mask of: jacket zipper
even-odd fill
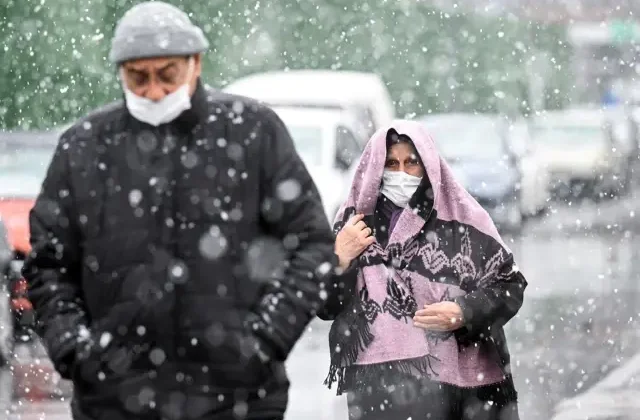
[[[173,225],[170,230],[170,248],[171,256],[176,262],[179,258],[178,240],[179,234],[179,225],[181,222],[178,218],[178,203],[177,193],[179,190],[178,185],[182,174],[180,162],[181,149],[183,138],[173,133],[176,139],[176,144],[171,156],[172,163],[171,180],[169,190],[171,194],[168,201],[170,202],[171,206],[170,216],[173,221]],[[177,361],[179,355],[176,347],[178,335],[180,331],[180,319],[182,295],[182,285],[174,282],[173,285],[174,301],[172,317],[173,321],[173,326],[171,345],[170,349],[173,360]]]

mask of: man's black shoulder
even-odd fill
[[[235,104],[236,107],[241,106],[263,106],[263,103],[255,99],[239,95],[229,93],[206,86],[207,95],[207,99],[211,102],[218,103],[230,108]]]
[[[97,135],[120,131],[124,129],[124,123],[126,120],[126,109],[124,101],[120,100],[93,110],[66,129],[61,135],[61,139],[67,141],[72,141],[76,139],[85,139],[95,138]]]
[[[207,87],[207,97],[210,102],[220,104],[235,114],[242,114],[247,111],[249,111],[262,121],[266,120],[273,121],[273,119],[276,115],[274,111],[265,103],[256,99],[229,93]]]
[[[56,154],[64,154],[72,167],[90,168],[95,162],[97,147],[97,143],[100,139],[125,130],[126,118],[126,112],[124,101],[117,101],[94,110],[89,113],[77,121],[61,133],[58,142],[58,146]]]

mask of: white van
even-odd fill
[[[358,135],[351,115],[340,110],[274,106],[273,109],[283,121],[291,135],[297,150],[319,190],[328,219],[332,223],[340,206],[346,200],[362,150],[363,140]]]
[[[290,71],[278,71],[254,74],[237,80],[226,86],[223,91],[253,98],[274,106],[339,109],[350,112],[357,120],[362,122],[362,136],[367,139],[379,128],[388,124],[395,119],[395,108],[388,91],[380,76],[372,73],[323,70],[294,70]]]

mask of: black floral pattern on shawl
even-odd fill
[[[477,280],[477,287],[484,287],[492,283],[502,281],[508,278],[512,274],[511,271],[504,272],[501,268],[502,268],[507,257],[504,249],[500,248],[492,257],[488,259],[481,271],[478,279]]]
[[[451,260],[451,265],[454,269],[459,279],[459,285],[463,290],[467,290],[475,286],[475,282],[477,277],[477,271],[476,264],[473,259],[471,242],[468,228],[466,229],[462,237],[461,249]]]
[[[387,281],[387,296],[382,305],[382,309],[398,320],[403,320],[407,324],[411,318],[412,319],[418,309],[418,307],[411,288],[405,288],[399,284],[390,275]]]
[[[392,243],[387,246],[386,250],[381,247],[377,242],[368,247],[359,258],[360,267],[379,265],[384,265],[395,270],[405,270],[408,266],[413,258],[420,251],[420,245],[418,240],[414,239],[408,241],[403,244],[397,243]]]
[[[429,273],[435,275],[447,268],[451,267],[451,261],[445,252],[440,246],[440,240],[435,231],[430,231],[425,235],[426,237],[424,243],[420,248],[418,254],[426,272],[425,274]]]
[[[365,317],[367,321],[372,324],[383,310],[378,303],[370,298],[368,290],[366,285],[360,290],[358,298],[359,310]]]

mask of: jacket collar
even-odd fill
[[[209,113],[206,90],[199,77],[196,83],[196,88],[191,98],[191,108],[185,111],[173,121],[176,125],[189,131],[193,129],[196,125],[207,122]]]

